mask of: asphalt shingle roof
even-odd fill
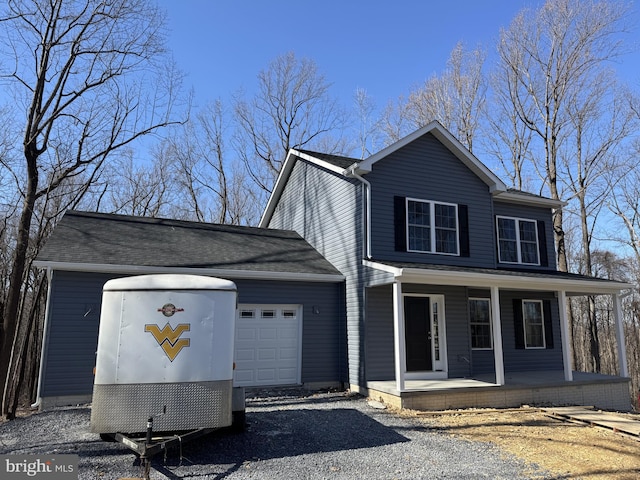
[[[345,169],[356,163],[361,161],[353,158],[324,153],[316,152],[308,150],[297,150],[301,153],[304,153],[336,166]]]
[[[37,257],[38,262],[56,262],[80,264],[141,266],[218,269],[329,275],[341,275],[336,269],[296,232],[291,231],[257,228],[109,214],[69,211],[63,217]]]

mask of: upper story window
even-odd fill
[[[407,228],[407,250],[413,252],[436,253],[454,255],[459,255],[458,220],[458,205],[406,198]]]
[[[537,222],[533,220],[497,216],[497,230],[499,261],[502,263],[513,263],[533,265],[540,265],[538,238]]]

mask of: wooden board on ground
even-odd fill
[[[542,408],[541,410],[546,413],[551,415],[585,423],[633,436],[640,440],[640,420],[631,418],[620,414],[595,410],[588,407],[572,406],[574,407],[556,407]]]

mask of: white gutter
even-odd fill
[[[323,274],[268,271],[240,270],[208,268],[150,266],[103,264],[74,263],[42,261],[35,261],[34,267],[66,271],[121,274],[159,274],[163,273],[188,274],[211,276],[226,278],[263,280],[330,282],[339,282],[344,280],[344,276],[340,274]]]
[[[47,289],[47,296],[45,308],[45,314],[42,338],[41,351],[37,387],[36,402],[31,405],[31,408],[38,408],[40,405],[42,400],[41,393],[42,382],[44,367],[46,344],[48,329],[51,295],[52,281],[53,271],[51,267],[47,267],[46,274],[48,282]]]
[[[351,177],[357,179],[363,183],[364,187],[364,198],[365,196],[364,207],[365,210],[364,219],[365,224],[363,229],[365,237],[365,259],[372,259],[371,242],[371,184],[356,172],[357,164],[354,164],[347,170],[343,172],[347,177]]]

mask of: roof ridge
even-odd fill
[[[298,237],[302,238],[298,233],[293,230],[275,229],[253,226],[226,224],[188,220],[174,219],[162,217],[151,217],[128,215],[110,213],[73,210],[68,210],[65,215],[106,220],[145,224],[154,224],[160,226],[167,226],[189,228],[196,228],[225,230],[242,231],[247,232],[252,230],[258,232],[263,235],[268,234],[275,236],[282,233],[293,234]]]

